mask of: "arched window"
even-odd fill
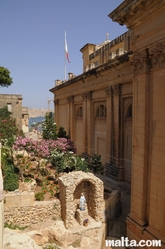
[[[99,105],[96,111],[96,117],[106,117],[107,113],[106,107],[105,106],[101,104],[102,105]]]
[[[79,107],[77,110],[77,117],[82,117],[83,115],[83,111],[82,107]]]
[[[132,118],[132,105],[131,103],[127,110],[126,117],[127,118]]]

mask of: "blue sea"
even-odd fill
[[[39,116],[37,117],[29,118],[29,127],[31,127],[31,126],[39,123],[43,121],[45,121],[45,117],[43,116]]]

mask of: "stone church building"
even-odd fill
[[[108,15],[115,22],[127,26],[128,31],[112,41],[106,40],[103,44],[97,45],[88,43],[81,48],[83,59],[83,74],[76,76],[69,72],[69,79],[65,81],[56,80],[55,87],[49,90],[54,94],[55,116],[55,120],[58,126],[63,126],[74,142],[78,154],[86,153],[91,154],[100,154],[105,167],[105,174],[118,180],[126,180],[131,182],[131,200],[130,213],[127,219],[127,234],[130,239],[143,240],[152,239],[160,239],[162,242],[162,248],[165,248],[165,129],[165,1],[161,0],[126,0]]]

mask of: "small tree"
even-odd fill
[[[23,137],[23,133],[22,130],[19,130],[16,125],[16,120],[11,117],[11,113],[7,110],[7,107],[5,107],[0,109],[0,141],[2,144],[3,146],[5,138],[7,141],[7,145],[11,147],[12,147],[13,144],[16,136],[20,136],[21,134]]]
[[[5,87],[6,87],[10,86],[13,82],[12,83],[12,78],[10,76],[10,71],[8,69],[1,66],[0,67],[0,86]]]
[[[12,113],[9,111],[8,110],[8,109],[6,105],[5,107],[0,109],[0,118],[4,118],[5,119],[10,117]]]
[[[59,138],[69,138],[69,137],[66,132],[64,128],[65,127],[60,126],[59,128],[58,135]]]
[[[43,139],[48,140],[50,139],[55,140],[57,139],[57,126],[55,122],[54,124],[53,118],[52,118],[50,113],[46,113],[45,117],[45,121],[42,125],[42,131],[43,131],[42,133]]]

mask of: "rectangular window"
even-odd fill
[[[12,106],[11,103],[7,103],[7,107],[9,112],[13,111],[12,110]]]

